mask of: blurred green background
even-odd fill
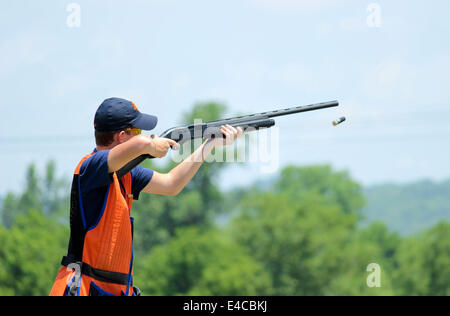
[[[221,163],[205,163],[189,185],[177,197],[142,194],[140,200],[134,204],[132,214],[135,218],[135,282],[146,295],[450,295],[450,182],[420,182],[403,185],[386,184],[363,188],[346,170],[335,170],[331,165],[285,166],[271,181],[244,187],[237,186],[227,191],[221,191],[216,179],[231,164]],[[58,178],[56,162],[49,161],[45,170],[38,170],[32,163],[28,168],[23,192],[9,192],[0,204],[0,295],[48,295],[66,249],[68,240],[69,197],[70,179]],[[193,117],[202,117],[208,120],[222,118],[227,108],[221,103],[198,103],[181,120],[189,123]],[[381,269],[381,287],[369,287],[367,281],[372,272],[366,270],[370,263],[377,263]],[[170,170],[175,164],[157,167],[147,160],[146,167],[163,172]]]

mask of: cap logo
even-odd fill
[[[136,111],[139,111],[137,107],[134,103],[135,102],[131,102],[131,104]]]

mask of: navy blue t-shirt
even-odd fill
[[[99,151],[94,150],[96,153],[84,161],[80,169],[80,188],[86,223],[87,228],[94,226],[97,222],[104,204],[107,191],[110,184],[113,183],[112,173],[108,173],[108,158],[109,150]],[[134,199],[138,200],[140,192],[150,181],[153,175],[153,170],[147,169],[137,165],[131,172],[132,180],[132,192]]]

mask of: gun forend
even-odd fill
[[[275,125],[275,120],[267,118],[263,118],[261,119],[251,120],[239,122],[234,122],[236,123],[228,124],[236,128],[241,127],[245,133],[258,130],[264,128],[269,128]],[[206,139],[220,137],[226,137],[220,130],[220,126],[225,124],[215,124],[211,126],[207,125],[205,129],[204,129],[202,138]]]

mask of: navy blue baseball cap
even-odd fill
[[[155,128],[158,120],[156,116],[141,113],[133,102],[119,98],[108,98],[102,102],[95,115],[94,124],[95,129],[100,132],[110,132],[119,131],[131,127],[138,128],[144,130],[151,130]]]

